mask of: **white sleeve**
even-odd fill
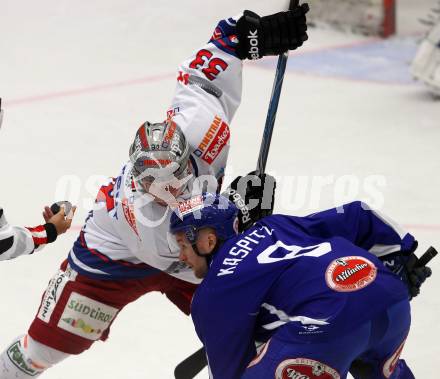
[[[236,19],[230,18],[221,21],[217,26],[210,41],[179,66],[176,89],[172,104],[167,116],[172,117],[174,122],[182,129],[191,147],[191,151],[199,160],[201,165],[210,166],[205,172],[210,171],[217,176],[225,168],[229,147],[229,125],[241,101],[242,83],[242,62],[235,53],[236,46],[238,41],[235,34]]]
[[[22,255],[30,254],[35,250],[34,240],[32,234],[27,228],[12,226],[8,224],[1,208],[0,209],[0,261],[12,259]]]
[[[433,93],[440,95],[440,22],[433,26],[433,27],[421,43],[411,66],[411,74],[417,79],[425,83]]]

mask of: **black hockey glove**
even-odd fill
[[[232,182],[223,194],[226,197],[236,205],[239,210],[239,231],[242,232],[251,227],[255,222],[264,217],[272,214],[274,205],[274,200],[276,184],[275,178],[267,174],[256,175],[255,171],[243,177],[239,176]]]
[[[237,53],[240,59],[250,59],[255,60],[270,55],[279,55],[289,50],[293,50],[301,46],[308,39],[306,15],[310,7],[305,3],[288,11],[262,17],[251,11],[245,10],[243,16],[237,21],[237,37],[239,41],[237,48]]]
[[[400,252],[380,258],[386,267],[387,267],[403,281],[408,286],[409,301],[420,293],[420,289],[425,280],[432,275],[432,270],[422,261],[424,260],[418,258],[414,253],[417,247],[417,242],[416,240],[411,251],[412,252]]]

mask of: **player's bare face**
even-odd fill
[[[194,274],[197,278],[201,279],[205,277],[208,270],[208,267],[206,259],[196,254],[191,244],[187,239],[184,232],[177,232],[176,235],[176,240],[179,246],[180,252],[179,259],[193,269]],[[203,241],[200,240],[204,238],[200,235],[197,242],[197,246],[201,254],[206,253],[206,251],[203,251]]]

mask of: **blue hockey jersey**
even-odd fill
[[[384,266],[377,257],[401,251],[410,252],[415,239],[390,220],[358,201],[344,206],[304,217],[275,215],[264,218],[244,233],[227,241],[214,256],[208,273],[196,292],[192,305],[192,317],[199,337],[206,348],[211,376],[216,379],[239,379],[256,353],[254,341],[267,341],[276,331],[277,337],[289,341],[317,342],[335,338],[342,333],[347,333],[373,317],[383,309],[408,297],[407,289],[400,279]]]

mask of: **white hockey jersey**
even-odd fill
[[[69,263],[77,272],[94,278],[108,280],[136,278],[142,278],[162,271],[186,281],[199,283],[188,266],[178,261],[179,251],[173,236],[168,233],[171,210],[152,201],[152,196],[137,191],[132,175],[132,165],[128,162],[116,178],[109,178],[99,192],[95,207],[90,213],[78,238],[69,254]],[[241,100],[242,63],[235,54],[237,40],[235,34],[235,20],[231,18],[219,23],[211,39],[207,44],[178,67],[177,86],[171,106],[167,113],[167,118],[171,118],[182,130],[190,146],[190,160],[194,176],[207,182],[211,190],[216,190],[222,179],[228,156],[230,133],[229,125]],[[184,195],[188,195],[195,183],[192,178]]]

